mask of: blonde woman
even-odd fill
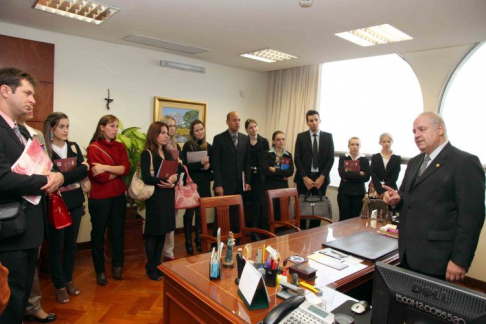
[[[159,120],[163,123],[167,125],[169,138],[167,145],[167,148],[173,156],[181,161],[180,158],[181,149],[180,148],[175,141],[176,128],[176,121],[173,117],[169,115],[165,115]],[[173,252],[174,248],[174,231],[172,231],[166,235],[163,254],[165,261],[171,261],[176,259]],[[175,212],[177,217],[177,209]]]
[[[387,133],[380,134],[379,143],[382,147],[381,152],[373,155],[371,159],[371,174],[372,182],[378,198],[382,197],[386,190],[381,186],[385,185],[396,190],[397,190],[397,183],[401,168],[401,157],[394,154],[391,148],[393,143],[393,138],[391,134]]]

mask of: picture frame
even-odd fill
[[[156,96],[154,99],[154,112],[153,121],[159,121],[163,116],[168,115],[172,116],[176,121],[176,126],[177,126],[175,139],[176,143],[182,147],[189,139],[190,123],[197,119],[201,120],[207,129],[206,121],[207,103],[194,101],[161,97]]]

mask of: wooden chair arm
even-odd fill
[[[271,222],[274,224],[281,225],[288,227],[295,230],[295,231],[299,232],[302,230],[297,226],[293,225],[286,222],[280,221],[275,221]]]
[[[303,219],[308,219],[319,220],[324,221],[330,224],[333,224],[333,221],[327,218],[319,216],[311,215],[300,215],[300,218]]]
[[[217,242],[217,237],[213,237],[212,235],[200,234],[200,238],[203,240],[208,240],[212,242]]]
[[[265,235],[269,237],[276,237],[276,235],[275,234],[265,230],[256,228],[249,228],[247,227],[243,230],[246,232],[254,232],[259,233]]]

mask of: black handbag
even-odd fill
[[[24,233],[26,229],[26,219],[25,214],[23,208],[23,204],[20,202],[12,202],[8,203],[0,204],[0,240],[6,239]]]
[[[323,196],[318,190],[319,194],[318,196],[310,196],[309,193],[299,195],[300,207],[300,215],[310,215],[324,217],[328,219],[332,219],[332,207],[331,202],[327,196]]]

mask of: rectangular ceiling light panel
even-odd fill
[[[242,54],[240,56],[269,63],[279,62],[298,58],[299,57],[295,56],[274,50],[270,49],[262,49],[264,50],[260,50]]]
[[[371,27],[363,28],[335,34],[337,36],[361,46],[371,46],[389,43],[392,42],[397,42],[409,40],[412,40],[413,38],[389,24],[384,24],[382,25],[373,26]]]
[[[120,11],[120,9],[95,2],[86,0],[37,0],[34,5],[34,9],[81,21],[98,25],[102,23],[107,19],[111,17],[115,14]]]

